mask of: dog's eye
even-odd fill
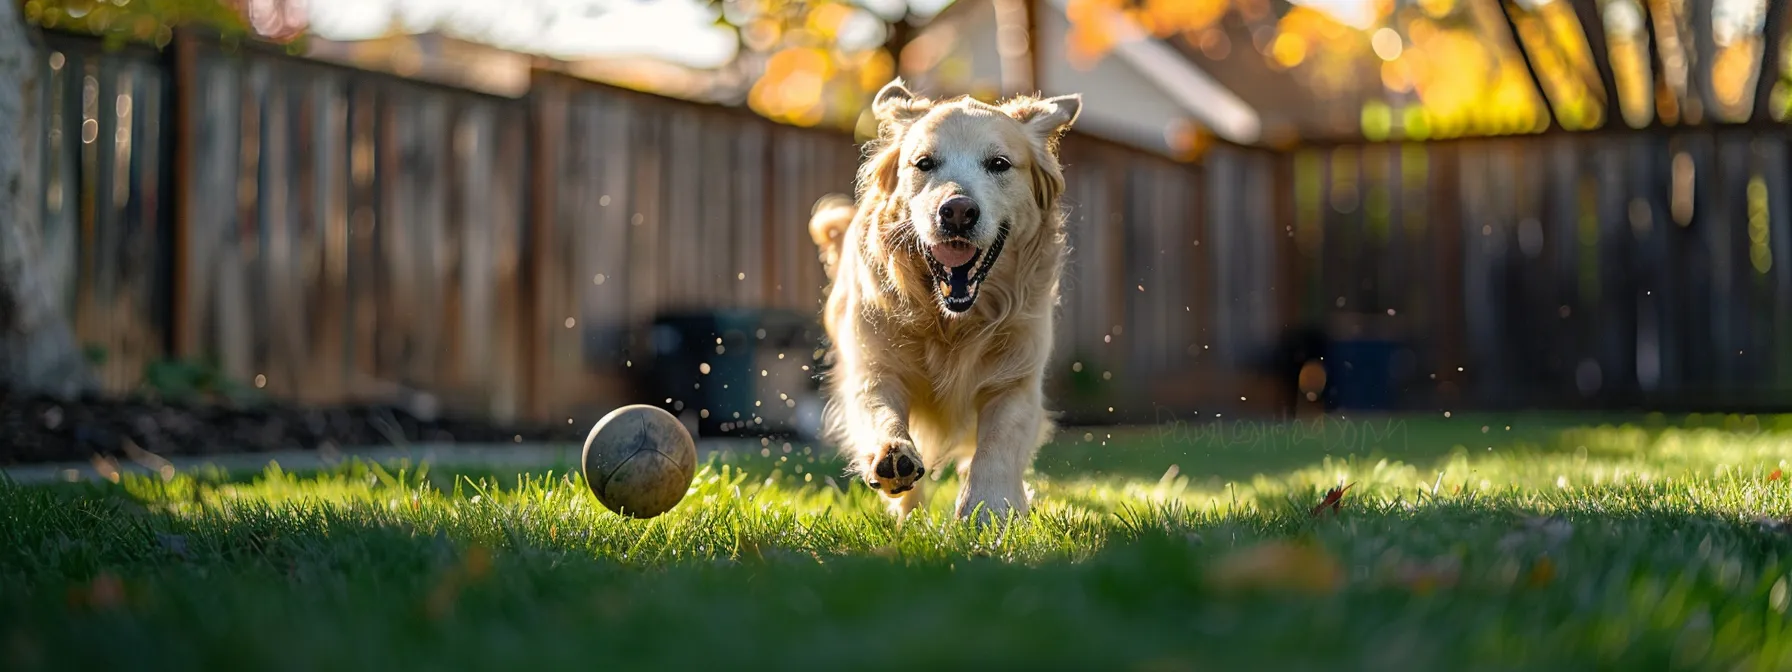
[[[1012,166],[1008,159],[999,156],[988,159],[985,164],[986,170],[993,173],[999,173],[1008,171]]]
[[[937,164],[935,160],[931,157],[924,156],[917,160],[914,165],[916,169],[922,172],[930,172],[936,168]]]

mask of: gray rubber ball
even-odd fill
[[[694,476],[697,458],[694,440],[682,423],[669,412],[651,405],[631,405],[616,409],[600,420],[589,433],[584,446],[582,459],[584,476],[596,498],[613,512],[635,518],[652,518],[674,508],[684,497]]]

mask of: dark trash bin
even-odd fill
[[[652,358],[641,383],[655,404],[694,422],[700,435],[783,435],[813,437],[818,427],[820,403],[816,356],[821,340],[821,327],[811,318],[793,311],[758,309],[726,309],[661,314],[652,324],[648,336]]]
[[[1398,402],[1397,359],[1406,349],[1402,343],[1389,340],[1340,340],[1329,343],[1325,360],[1327,410],[1393,411]]]

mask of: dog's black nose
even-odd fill
[[[978,221],[979,211],[976,202],[967,196],[959,195],[948,199],[940,208],[938,214],[943,234],[953,236],[969,236]]]

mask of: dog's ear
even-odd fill
[[[878,149],[862,166],[860,178],[863,186],[875,188],[879,193],[886,194],[893,192],[897,185],[899,173],[900,146],[891,144]]]
[[[1073,94],[1043,99],[1024,98],[1012,101],[1001,108],[1004,112],[1022,124],[1032,138],[1036,155],[1031,172],[1032,186],[1037,203],[1043,213],[1054,206],[1066,185],[1056,155],[1057,145],[1062,136],[1080,115],[1081,103],[1080,95]]]
[[[898,77],[887,84],[877,93],[872,102],[873,114],[880,123],[906,124],[924,115],[931,107],[931,101],[916,95],[907,89],[902,79]]]
[[[1033,136],[1048,146],[1052,145],[1067,131],[1080,115],[1081,97],[1077,93],[1044,99],[1023,99],[1011,102],[1003,108],[1004,112],[1024,125]]]
[[[1061,167],[1054,157],[1046,156],[1035,162],[1029,172],[1037,208],[1043,213],[1047,212],[1055,206],[1066,186]]]

